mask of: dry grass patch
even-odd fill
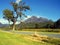
[[[42,40],[48,40],[48,36],[44,35],[32,34],[32,35],[24,37],[24,38],[34,41],[42,42]]]
[[[25,39],[29,39],[30,40],[39,42],[44,43],[46,43],[44,42],[52,44],[56,45],[60,45],[60,39],[56,38],[49,38],[49,37],[45,35],[41,35],[34,33],[36,34],[33,34],[29,36],[24,37]]]

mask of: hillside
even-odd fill
[[[41,17],[39,18],[35,16],[31,16],[33,17],[27,19],[27,20],[24,21],[27,23],[34,22],[38,23],[39,22],[46,22],[50,21],[46,18]]]
[[[30,29],[34,28],[32,29],[37,28],[35,29],[40,28],[46,28],[53,27],[51,26],[55,23],[53,21],[43,17],[39,17],[39,18],[35,16],[31,16],[33,17],[29,18],[22,23],[20,24],[20,28],[30,28]],[[18,24],[18,26],[19,26],[19,25]]]
[[[1,28],[3,26],[1,22],[0,25]]]
[[[0,27],[7,27],[9,25],[7,24],[2,24],[0,21]]]

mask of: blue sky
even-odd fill
[[[26,4],[30,6],[31,8],[31,10],[26,12],[27,16],[38,16],[50,19],[54,21],[58,20],[60,17],[60,0],[21,0],[27,3]],[[0,22],[4,22],[2,21],[1,20],[4,20],[2,19],[3,15],[2,11],[7,8],[11,9],[12,10],[13,9],[10,3],[12,1],[17,1],[15,0],[0,0],[0,17]],[[6,21],[5,20],[5,22],[6,22]]]

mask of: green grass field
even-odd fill
[[[32,31],[43,32],[60,32],[60,29],[23,29],[18,31]]]
[[[44,42],[34,41],[23,37],[27,37],[31,35],[28,35],[16,34],[12,32],[8,32],[0,31],[0,45],[56,45],[54,44],[58,45],[60,41],[58,40],[52,39],[54,40],[42,40],[45,42],[43,43]],[[53,43],[53,41],[54,41],[54,42]]]

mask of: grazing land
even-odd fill
[[[47,37],[47,38],[43,36],[41,38],[40,34],[39,36],[34,35],[30,35],[20,34],[12,32],[0,31],[0,45],[56,45],[54,44],[59,45],[60,43],[60,39],[56,38],[58,39],[54,38],[51,38]],[[45,40],[45,38],[46,38],[46,39]]]

